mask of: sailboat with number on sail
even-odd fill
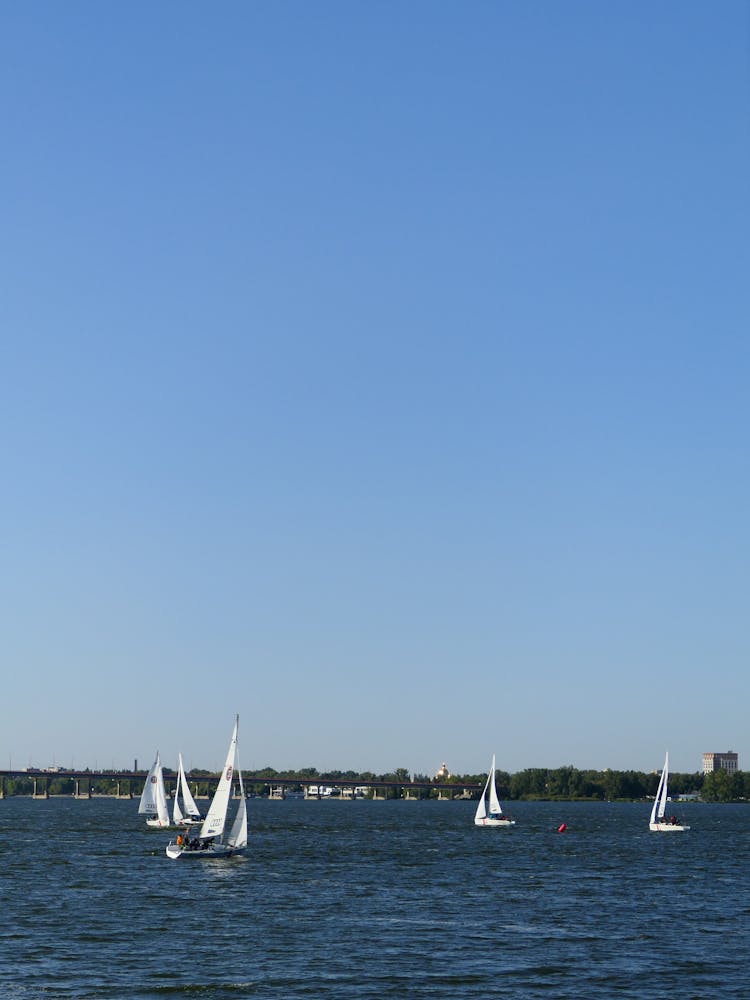
[[[668,787],[669,759],[667,750],[663,768],[650,816],[649,831],[666,832],[679,832],[691,829],[687,825],[680,823],[674,815],[665,820],[666,805],[668,798]]]
[[[493,753],[491,768],[475,814],[474,822],[476,826],[499,827],[509,827],[515,825],[515,820],[510,819],[504,814],[498,798],[495,782],[495,757]]]
[[[221,858],[243,853],[247,845],[247,815],[244,789],[239,761],[237,742],[239,717],[237,715],[226,760],[208,812],[196,838],[180,834],[166,846],[166,854],[170,859],[193,858]],[[235,772],[238,778],[239,797],[236,815],[227,836],[225,830]]]
[[[147,817],[146,822],[149,827],[163,828],[169,826],[169,815],[162,768],[159,752],[157,751],[156,758],[147,776],[140,800],[138,813]]]
[[[173,808],[173,824],[178,827],[195,825],[202,822],[202,817],[188,786],[181,753],[178,753],[178,775],[174,793]],[[179,805],[182,798],[182,806]]]

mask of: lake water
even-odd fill
[[[687,805],[681,812],[693,828],[685,834],[649,834],[647,804],[509,803],[518,825],[510,830],[475,829],[472,802],[249,801],[250,849],[246,857],[206,862],[171,862],[163,853],[170,833],[145,831],[136,813],[137,801],[53,799],[41,802],[19,797],[0,801],[0,996],[4,998],[264,998],[504,998],[747,998],[750,994],[750,806]],[[569,824],[566,834],[554,832],[562,820]]]

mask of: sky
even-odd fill
[[[237,711],[242,768],[435,772],[443,760],[455,774],[527,767],[660,768],[667,747],[674,771],[699,771],[701,751],[734,749],[750,768],[748,376],[748,177],[750,173],[750,14],[746,2],[481,2],[206,4],[158,3],[0,5],[0,470],[0,766],[148,767],[158,747],[165,763],[220,768]]]

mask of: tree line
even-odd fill
[[[660,774],[634,771],[600,770],[583,770],[570,766],[555,768],[528,768],[512,774],[502,771],[496,771],[496,784],[500,800],[594,800],[609,801],[654,798]],[[318,771],[314,766],[294,771],[280,771],[267,767],[254,772],[254,782],[248,785],[248,791],[262,795],[276,779],[302,778],[291,790],[301,791],[305,784],[334,784],[340,779],[367,786],[370,782],[390,782],[405,788],[413,781],[430,784],[428,788],[415,789],[413,794],[424,798],[437,797],[444,785],[484,786],[487,773],[456,775],[443,779],[434,779],[422,774],[411,775],[408,769],[400,768],[381,774],[369,771]],[[709,802],[731,802],[750,801],[750,772],[720,770],[704,775],[699,772],[670,774],[670,794],[674,797],[684,794],[694,794]],[[5,794],[32,794],[36,777],[39,791],[55,795],[74,794],[75,780],[64,775],[36,774],[4,780]],[[119,779],[115,776],[93,776],[79,781],[80,794],[113,795],[119,785],[120,795],[140,795],[143,779]],[[188,776],[190,784],[201,794],[209,794],[213,789],[213,778],[207,770],[193,769]],[[384,792],[389,797],[399,797],[400,789],[389,789]],[[173,783],[174,775],[165,772],[166,781]]]

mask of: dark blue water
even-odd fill
[[[683,813],[693,829],[685,834],[649,834],[647,804],[512,804],[519,825],[511,830],[475,829],[472,803],[250,801],[249,856],[210,862],[172,862],[163,855],[168,833],[144,831],[133,801],[10,798],[0,803],[0,995],[4,998],[232,998],[250,997],[433,998],[481,997],[516,998],[747,998],[750,994],[750,806],[689,805]],[[568,833],[554,833],[560,820],[568,822]]]

